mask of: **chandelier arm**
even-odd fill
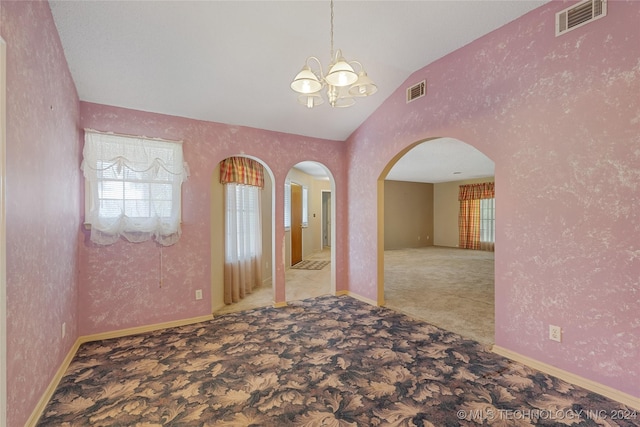
[[[363,66],[360,62],[356,60],[351,60],[353,61],[348,61],[349,64],[357,64],[359,66],[360,70],[360,71],[364,71],[364,67]]]
[[[341,57],[343,57],[343,55],[341,49],[337,49],[333,55],[332,53],[331,61],[329,65],[329,68],[334,64],[338,62]],[[332,52],[333,53],[333,49]]]
[[[317,57],[313,56],[308,56],[305,62],[305,64],[312,70],[313,70],[310,63],[308,62],[312,59],[315,60],[318,66],[320,77],[321,82],[324,84],[324,76],[321,62]]]

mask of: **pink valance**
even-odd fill
[[[262,188],[264,187],[264,173],[263,166],[258,162],[249,158],[243,157],[230,157],[220,162],[220,184],[234,183],[255,186]]]
[[[459,201],[468,200],[486,199],[495,198],[494,182],[487,182],[478,184],[460,185],[459,188]]]

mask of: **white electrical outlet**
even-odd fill
[[[203,296],[202,295],[202,289],[201,291],[200,289],[195,291],[195,296],[196,300],[201,300]]]
[[[550,325],[549,326],[549,339],[557,342],[561,342],[562,340],[562,331],[560,326]]]
[[[61,335],[63,339],[65,338],[66,334],[66,322],[63,322],[62,324]]]

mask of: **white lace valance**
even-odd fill
[[[119,135],[85,130],[85,143],[81,168],[88,183],[86,222],[91,225],[91,240],[99,244],[112,244],[121,237],[133,242],[139,242],[155,238],[161,245],[171,245],[180,238],[181,184],[188,178],[188,167],[183,160],[182,143]]]
[[[188,167],[182,158],[182,143],[178,142],[127,136],[105,133],[96,133],[95,131],[85,130],[85,143],[83,154],[82,170],[86,179],[91,180],[97,179],[101,175],[109,174],[108,170],[112,169],[116,175],[121,175],[125,169],[129,169],[128,176],[132,173],[149,176],[155,179],[173,180],[177,179],[180,184],[188,178]]]

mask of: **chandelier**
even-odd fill
[[[334,55],[334,42],[333,37],[334,23],[333,0],[330,1],[331,12],[330,42],[331,52],[331,62],[328,67],[328,72],[324,74],[320,60],[314,56],[308,56],[302,69],[295,77],[290,87],[298,93],[298,102],[310,109],[325,102],[321,92],[325,87],[328,100],[331,107],[348,107],[356,103],[354,97],[362,97],[372,95],[377,91],[377,87],[367,75],[361,63],[357,61],[346,61],[339,48]],[[353,66],[357,66],[359,70],[356,74]],[[317,70],[312,69],[311,65],[317,65]]]

